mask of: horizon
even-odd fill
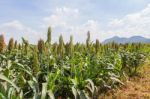
[[[150,40],[150,38],[137,35],[133,35],[135,36],[127,37],[115,36],[105,39],[99,43],[103,43],[107,41],[107,40],[113,40],[111,39],[118,37],[116,38],[125,39],[129,39],[135,37],[139,37]],[[0,34],[1,35],[3,35],[4,36],[4,40],[6,43],[7,44],[8,44],[10,39],[13,38],[13,40],[17,41],[18,43],[22,43],[22,38],[26,39],[28,41],[29,41],[29,40],[23,37],[20,37],[21,40],[18,42],[18,40],[15,40],[12,36],[8,41],[5,41],[5,37],[3,34]],[[86,43],[86,41],[80,42],[77,41],[73,39],[73,42],[76,43],[81,43],[82,44]],[[38,42],[41,38],[39,38],[36,42],[32,43],[33,42],[29,42],[31,44],[37,44]],[[52,41],[53,44],[57,42],[57,43],[60,41]],[[94,40],[90,41],[95,43],[97,39],[95,39],[95,41],[92,41]],[[64,43],[68,43],[70,41],[64,41]],[[43,40],[46,42],[46,39]],[[71,36],[70,34],[69,38]],[[58,36],[58,38],[59,38],[59,37]],[[74,37],[73,36],[73,38],[74,38]],[[98,38],[98,40],[99,40],[99,39]],[[110,42],[111,42],[112,41],[110,41]],[[117,43],[117,42],[116,41],[116,43]]]
[[[50,0],[45,0],[42,2],[39,0],[32,0],[29,2],[25,1],[10,0],[0,1],[1,6],[0,7],[1,14],[0,19],[0,34],[3,34],[6,39],[6,43],[12,36],[16,41],[21,41],[21,37],[28,39],[30,43],[35,43],[41,38],[46,40],[47,29],[50,25],[52,28],[52,42],[58,41],[60,34],[62,34],[65,42],[69,41],[70,35],[73,35],[75,42],[84,42],[87,36],[87,31],[90,31],[91,35],[91,40],[94,41],[98,38],[101,42],[107,39],[111,38],[115,36],[128,38],[134,36],[141,36],[146,38],[150,38],[150,32],[149,34],[150,26],[150,0],[128,0],[124,1],[120,0],[113,0],[109,1],[101,0],[102,1],[96,0],[79,0],[75,1],[67,0],[56,0],[58,1]],[[84,6],[81,5],[84,4]]]

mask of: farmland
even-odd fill
[[[74,43],[73,36],[70,36],[70,41],[64,44],[63,35],[60,35],[59,42],[52,43],[51,38],[51,28],[48,28],[47,36],[47,40],[45,41],[41,39],[35,44],[30,44],[27,39],[22,38],[22,43],[19,43],[12,38],[10,40],[8,44],[5,43],[5,39],[3,35],[0,36],[0,99],[62,99],[86,99],[97,98],[101,93],[105,93],[107,91],[124,85],[123,79],[137,75],[139,69],[144,63],[150,59],[150,44],[138,43],[134,43],[118,44],[114,42],[109,43],[105,44],[100,43],[98,39],[93,43],[90,38],[90,32],[87,33],[87,38],[85,43]]]

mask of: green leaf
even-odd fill
[[[7,99],[4,95],[0,92],[0,99]]]
[[[90,86],[87,86],[90,90],[92,93],[93,94],[94,94],[95,88],[93,81],[90,79],[85,80],[90,83]]]
[[[1,74],[0,75],[0,79],[5,81],[11,84],[17,91],[18,93],[20,91],[19,87],[16,86],[15,83],[14,83],[5,76]]]
[[[45,99],[47,92],[47,83],[42,83],[42,90],[41,99]]]
[[[48,94],[50,98],[51,99],[55,99],[53,92],[50,90],[48,90]]]
[[[76,99],[78,99],[77,96],[78,98],[78,94],[77,91],[73,85],[72,90],[72,92],[75,98]]]
[[[114,77],[110,77],[110,79],[119,83],[123,85],[125,84],[119,80],[119,79]]]

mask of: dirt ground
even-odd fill
[[[119,88],[121,89],[117,89],[111,92],[109,92],[104,96],[100,96],[99,99],[150,99],[150,64],[147,64],[141,68],[139,72],[139,76],[134,77],[130,78],[125,82],[124,81],[125,85],[126,86]]]

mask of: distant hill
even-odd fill
[[[113,42],[114,41],[116,43],[139,43],[137,42],[146,43],[150,43],[150,39],[139,36],[135,36],[128,38],[121,37],[115,36],[109,39],[107,39],[101,43],[107,44],[105,43]]]

